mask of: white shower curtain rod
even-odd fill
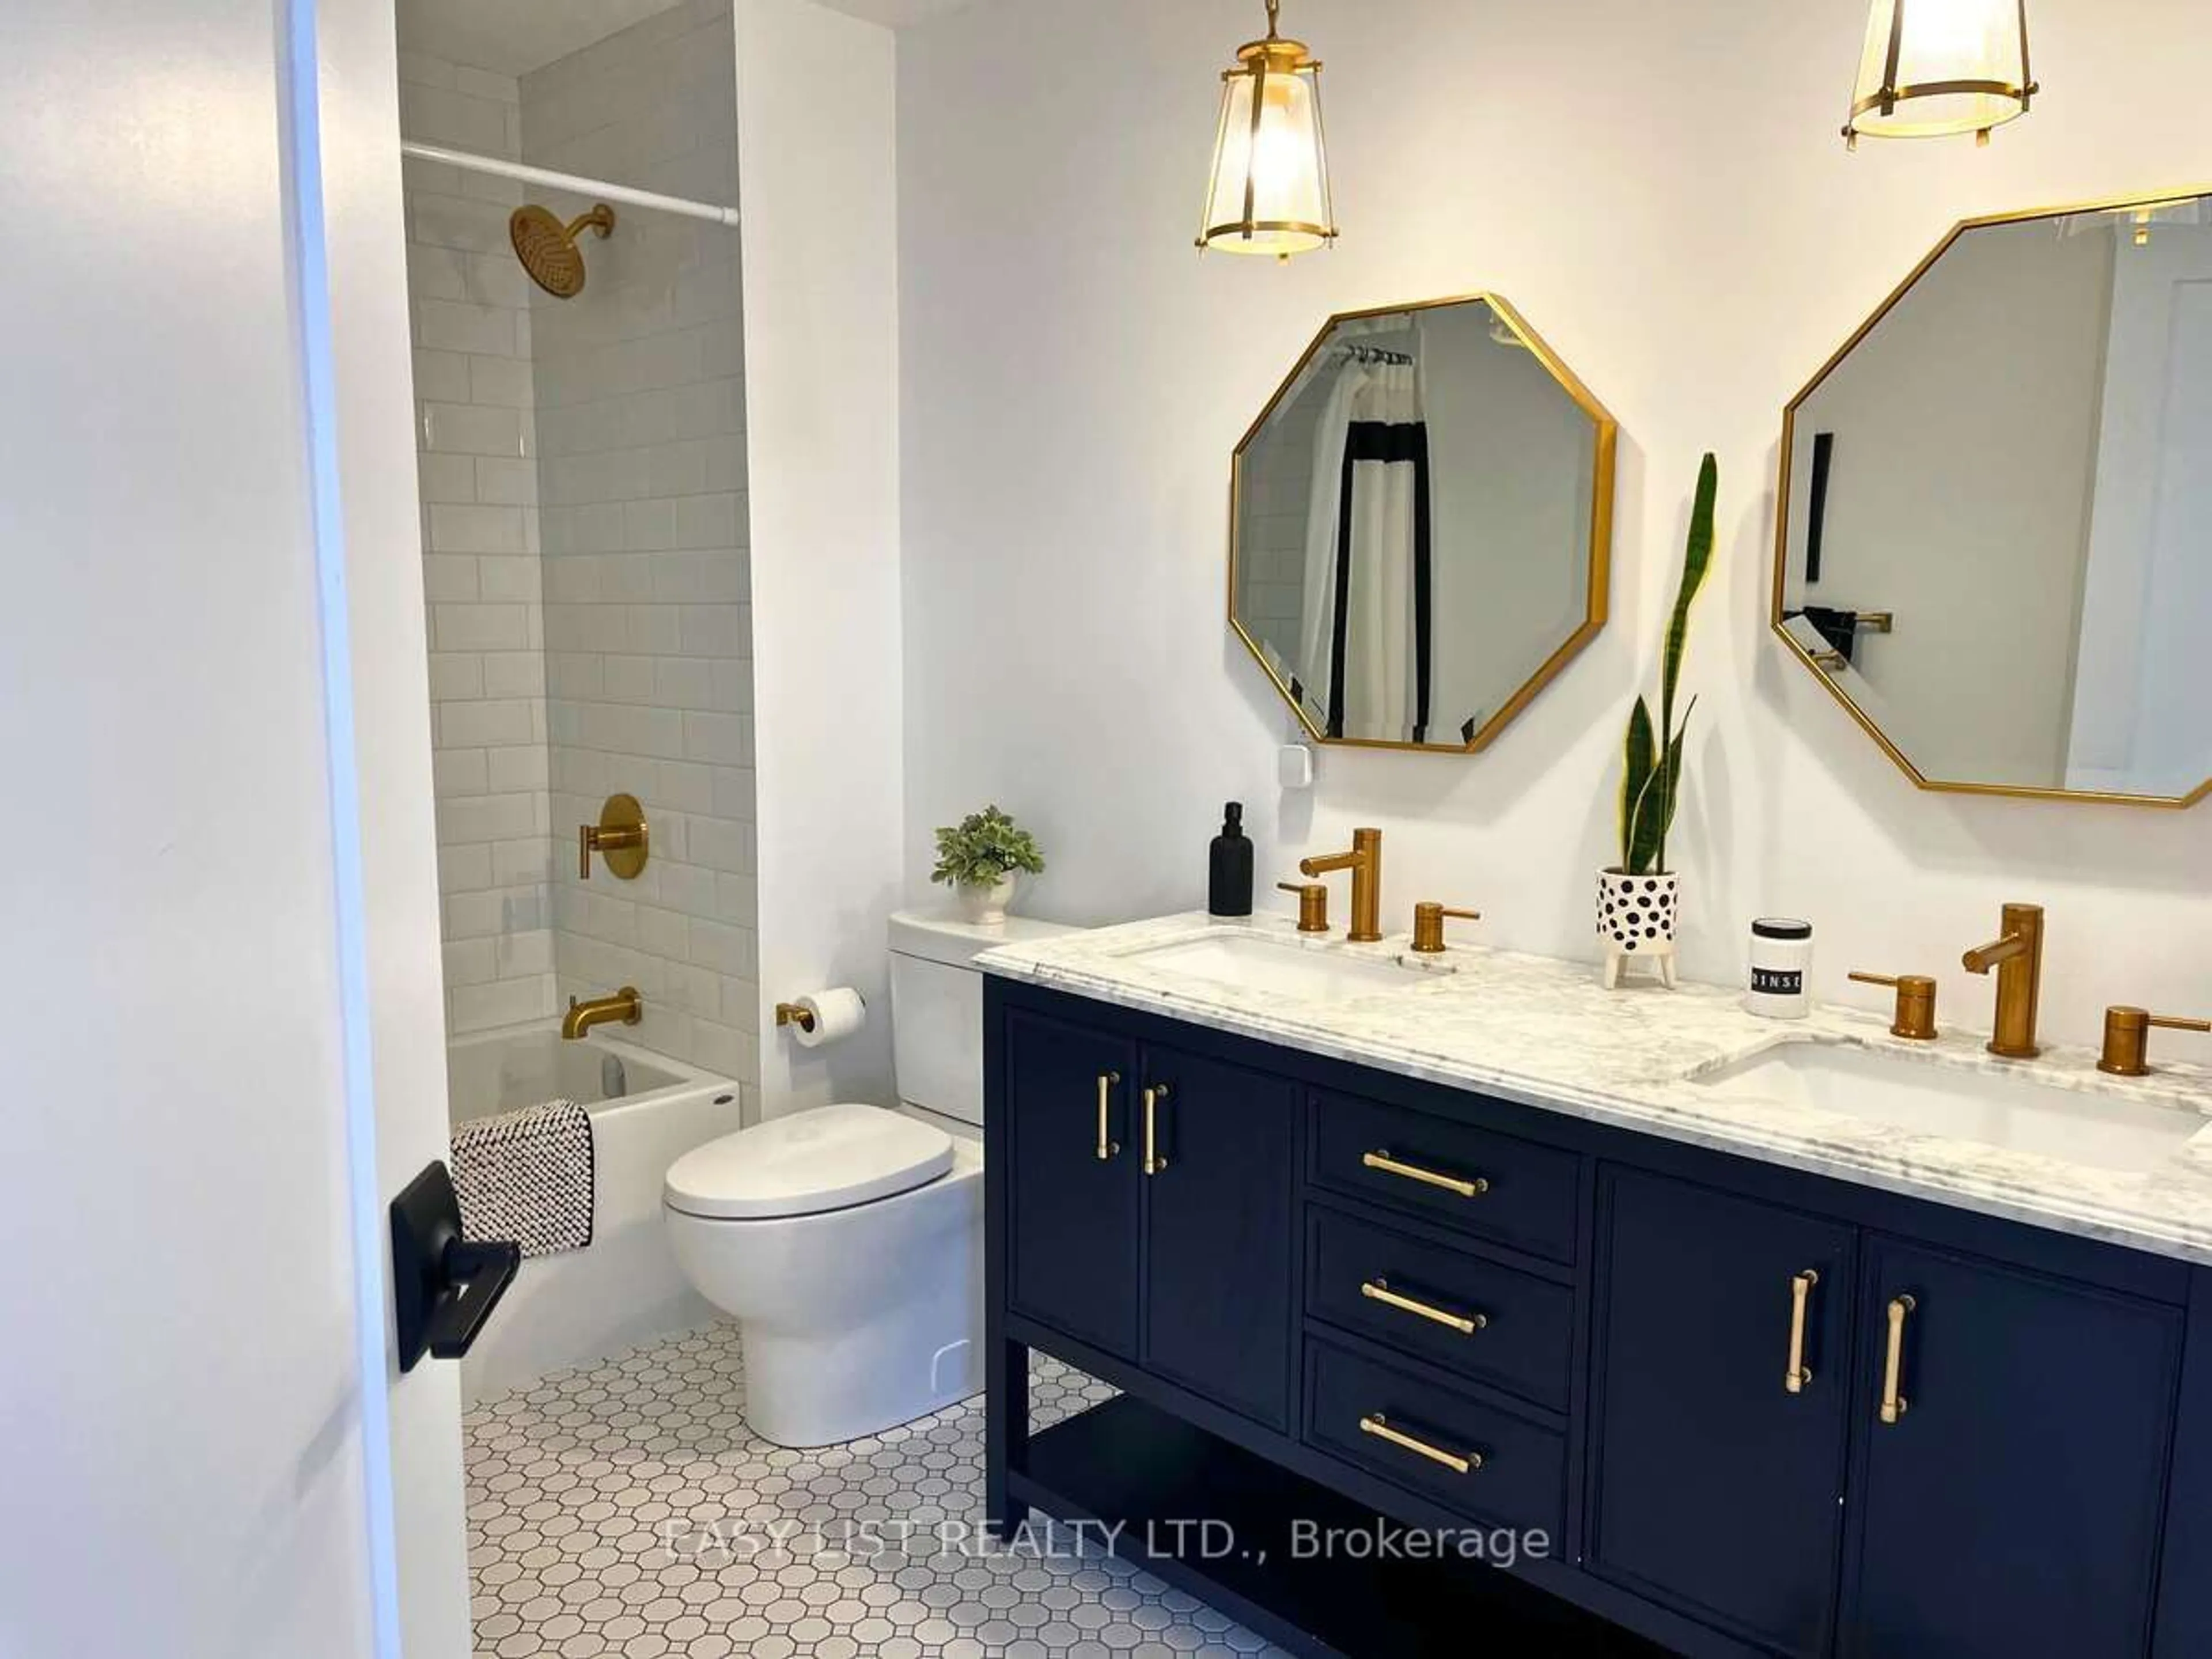
[[[412,141],[403,141],[400,149],[404,156],[635,206],[690,217],[735,228],[740,224],[738,210],[678,198],[636,188]]]

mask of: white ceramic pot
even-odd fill
[[[964,920],[974,925],[988,927],[1003,925],[1016,890],[1018,875],[1010,872],[993,884],[962,884],[957,889]]]
[[[1604,979],[1607,988],[1617,988],[1626,969],[1647,962],[1662,983],[1671,988],[1675,982],[1674,960],[1680,912],[1680,872],[1630,875],[1615,867],[1598,872],[1596,930],[1606,952]]]

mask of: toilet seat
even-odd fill
[[[954,1143],[945,1132],[902,1115],[866,1104],[836,1104],[777,1118],[708,1143],[679,1158],[666,1173],[664,1198],[669,1209],[709,1219],[755,1220],[799,1217],[859,1206],[906,1192],[939,1180],[953,1166]]]

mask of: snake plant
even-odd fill
[[[1696,702],[1693,696],[1676,722],[1675,708],[1692,606],[1706,578],[1713,558],[1717,470],[1715,456],[1707,453],[1701,465],[1680,579],[1663,647],[1659,719],[1656,728],[1647,699],[1640,693],[1631,713],[1626,734],[1620,804],[1620,871],[1633,875],[1668,872],[1667,841],[1679,803],[1685,733]]]

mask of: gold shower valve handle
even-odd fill
[[[606,799],[599,823],[579,826],[579,880],[590,879],[592,854],[599,852],[608,872],[623,880],[635,879],[646,867],[649,856],[649,828],[641,804],[633,796],[620,793]]]
[[[2098,1062],[2099,1070],[2110,1075],[2135,1078],[2148,1075],[2152,1069],[2148,1061],[2148,1033],[2154,1029],[2212,1034],[2212,1021],[2153,1014],[2139,1006],[2113,1006],[2106,1010],[2102,1053]]]

